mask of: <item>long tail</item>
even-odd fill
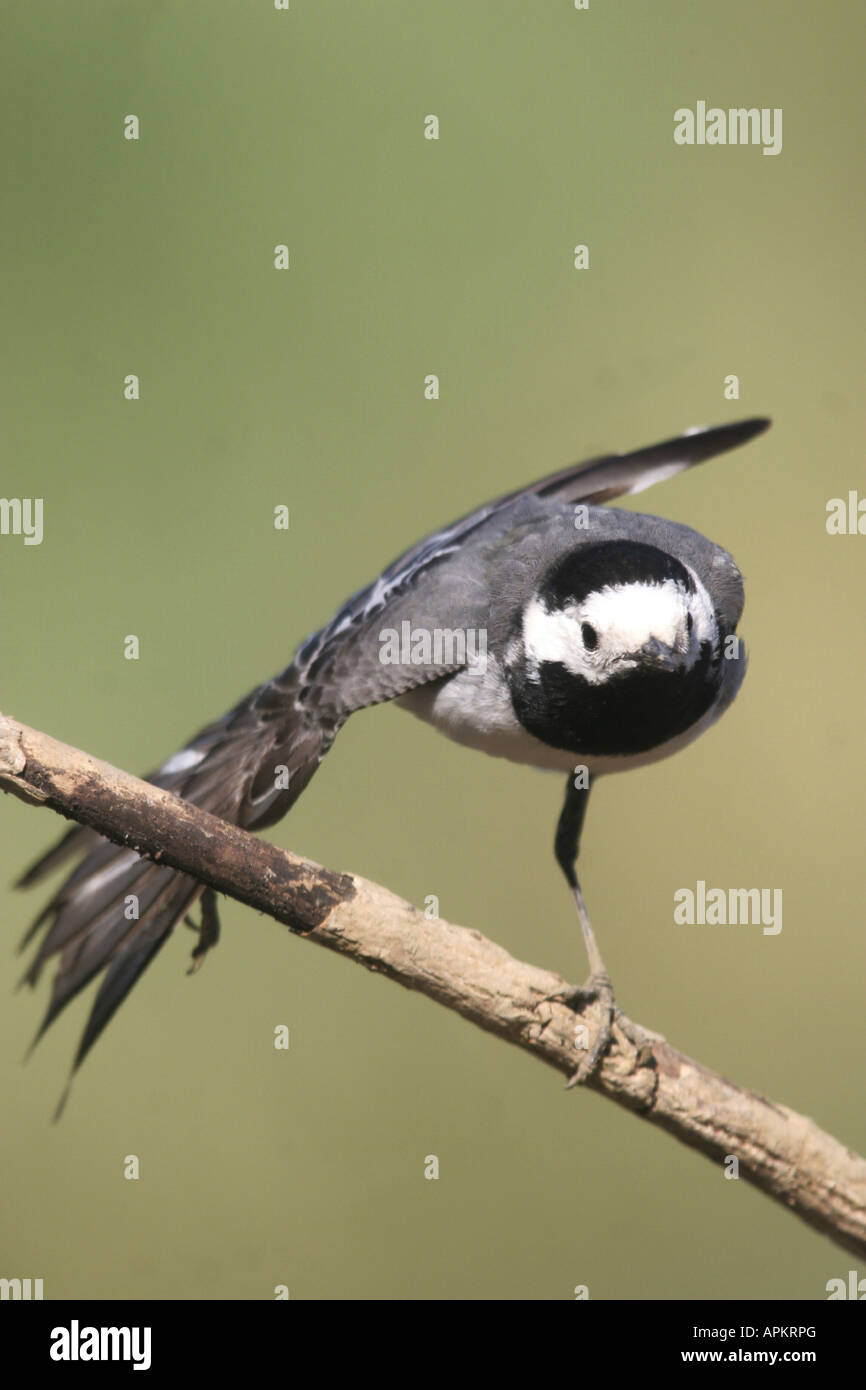
[[[45,933],[23,980],[35,985],[47,960],[59,954],[49,1005],[33,1046],[71,1000],[101,971],[105,971],[75,1057],[70,1080],[121,1003],[182,918],[205,890],[202,884],[180,872],[142,858],[133,851],[117,847],[91,830],[80,826],[69,832],[23,875],[16,887],[30,887],[71,856],[85,855],[33,923],[21,944],[22,950],[43,928]],[[225,716],[204,729],[146,780],[244,828],[264,828],[285,814],[312,777],[338,728],[304,706],[294,666],[254,691]]]

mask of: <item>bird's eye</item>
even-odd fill
[[[581,631],[584,644],[587,649],[591,651],[596,649],[598,642],[598,637],[596,631],[587,621],[581,624]]]
[[[688,633],[691,634],[693,629],[693,617],[690,611],[687,615],[687,622],[686,624]]]

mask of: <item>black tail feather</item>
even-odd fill
[[[135,933],[115,956],[100,985],[74,1060],[73,1073],[78,1069],[96,1041],[132,988],[167,940],[179,916],[201,892],[201,886],[185,876],[175,876],[175,881],[166,886],[165,899],[153,920],[149,921],[143,931]]]
[[[31,1050],[62,1011],[100,972],[104,972],[71,1069],[73,1076],[116,1011],[185,913],[204,891],[204,885],[174,869],[143,859],[132,850],[117,846],[86,827],[76,826],[23,874],[17,886],[29,887],[73,855],[84,855],[24,935],[23,947],[41,930],[45,933],[23,980],[34,986],[49,958],[60,956],[49,1003]],[[321,720],[310,719],[297,698],[298,685],[292,669],[255,691],[220,720],[207,727],[147,780],[234,824],[256,829],[272,823],[287,811],[315,771],[334,733],[333,722],[327,736]],[[198,957],[215,942],[219,930],[204,922]],[[68,1087],[57,1110],[61,1113]]]
[[[99,836],[93,831],[82,825],[74,826],[42,856],[30,866],[14,884],[14,888],[28,888],[46,877],[57,867],[71,856],[83,852],[89,841],[98,842]]]

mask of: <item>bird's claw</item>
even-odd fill
[[[612,1041],[614,1025],[637,1051],[636,1065],[645,1065],[651,1062],[653,1042],[664,1042],[663,1036],[648,1031],[628,1019],[616,1003],[611,982],[606,973],[591,977],[583,986],[569,988],[551,996],[552,1000],[562,1003],[581,1014],[587,1004],[598,1003],[602,1008],[602,1017],[591,1048],[587,1049],[587,1054],[566,1082],[565,1089],[571,1089],[586,1082],[594,1073]]]
[[[614,1019],[621,1013],[615,1001],[612,985],[608,974],[600,973],[589,978],[584,985],[569,988],[552,997],[581,1014],[586,1004],[597,1003],[601,1005],[602,1017],[593,1042],[586,1055],[569,1078],[565,1088],[569,1089],[585,1083],[594,1073],[612,1041]]]
[[[216,895],[212,889],[206,887],[201,900],[201,922],[196,922],[188,913],[184,918],[184,924],[198,933],[199,939],[192,953],[192,963],[186,974],[193,974],[198,971],[208,951],[218,943],[220,932],[220,927],[216,903]]]

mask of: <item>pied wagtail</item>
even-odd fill
[[[390,699],[460,743],[513,761],[568,773],[565,801],[555,834],[555,854],[574,896],[589,958],[590,978],[568,1001],[601,1000],[605,1021],[572,1082],[589,1076],[609,1042],[615,1009],[611,985],[592,932],[574,867],[591,784],[596,777],[662,759],[694,739],[730,706],[745,673],[745,653],[735,634],[744,599],[741,575],[729,553],[682,524],[599,505],[645,488],[760,434],[770,422],[754,419],[688,433],[633,453],[593,458],[491,502],[414,545],[346,603],[329,623],[302,644],[290,665],[201,732],[147,780],[249,830],[269,826],[285,815],[312,777],[349,714]],[[30,885],[74,853],[84,856],[27,933],[47,928],[26,978],[34,984],[49,957],[60,955],[42,1032],[97,973],[105,971],[75,1058],[73,1074],[123,999],[194,902],[204,893],[199,956],[218,936],[214,893],[188,876],[119,848],[85,827],[76,827],[24,875],[21,885]],[[383,634],[484,634],[484,660],[465,642],[404,642],[388,653]],[[139,920],[130,923],[123,908],[130,893],[138,898]]]

